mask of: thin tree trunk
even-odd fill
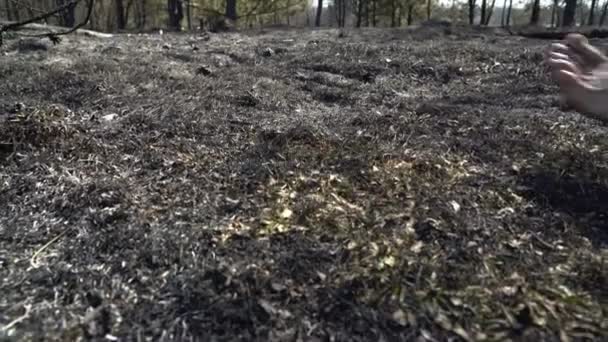
[[[361,27],[363,11],[363,0],[358,0],[358,6],[357,15],[356,26],[357,28]]]
[[[588,25],[590,26],[594,25],[595,21],[595,9],[597,5],[597,0],[592,0],[591,3],[590,10],[588,18]]]
[[[530,21],[530,25],[538,25],[540,18],[540,0],[534,0],[532,7],[532,11]]]
[[[401,27],[402,23],[402,16],[403,8],[400,2],[398,5],[397,26],[397,27]]]
[[[71,4],[68,8],[60,12],[59,23],[60,21],[61,26],[69,27],[73,27],[76,21],[75,18],[75,4]],[[65,0],[58,0],[54,3],[58,6],[64,6],[69,3]],[[18,21],[19,20],[18,13],[17,9],[13,14],[14,19]]]
[[[475,0],[468,0],[468,13],[469,25],[474,25],[475,11],[475,7],[476,3]]]
[[[12,21],[11,1],[12,0],[5,0],[5,8],[7,19],[8,21]]]
[[[370,10],[370,0],[365,0],[365,26],[368,27],[369,27],[370,22],[369,18]]]
[[[487,14],[485,23],[485,26],[488,26],[494,11],[496,0],[492,0],[492,2]]]
[[[123,0],[116,0],[114,1],[115,5],[116,25],[118,30],[124,30],[126,26],[124,10],[124,5]]]
[[[225,14],[226,18],[227,18],[233,21],[236,21],[238,16],[237,15],[237,0],[226,0]],[[320,2],[323,0],[319,0]]]
[[[12,7],[13,11],[13,17],[15,21],[20,21],[20,16],[19,5],[17,5],[13,3]]]
[[[512,7],[513,0],[509,0],[509,5],[507,13],[506,24],[507,27],[510,26],[511,21],[511,17]]]
[[[396,0],[392,0],[391,3],[391,27],[395,27],[396,23],[396,13],[397,11]]]
[[[148,3],[147,0],[142,0],[142,27],[145,27],[147,23],[148,16],[147,7]]]
[[[608,10],[608,0],[604,3],[602,10],[602,12],[600,18],[599,25],[602,26],[603,26],[605,21]]]
[[[140,0],[138,1],[137,10],[137,24],[136,22],[137,28],[141,30],[145,28],[146,22],[146,17],[147,13],[146,12],[147,4],[147,0]]]
[[[311,20],[310,19],[310,12],[312,11],[307,10],[306,13],[306,26],[309,27],[310,27]]]
[[[134,0],[129,0],[126,7],[125,12],[125,26],[128,26],[129,21],[129,17],[131,13],[131,10],[134,4]]]
[[[192,29],[192,14],[191,1],[193,0],[186,0],[186,4],[187,20],[188,30],[191,31]]]
[[[347,14],[347,4],[346,0],[341,0],[342,4],[342,27],[345,27],[345,25]]]
[[[501,26],[504,27],[506,26],[505,23],[506,16],[507,0],[504,0],[503,5],[503,7],[501,11]]]
[[[372,0],[372,26],[375,27],[376,27],[377,23],[377,0]]]
[[[432,6],[432,0],[427,0],[427,20],[430,20],[431,16]]]
[[[552,7],[551,22],[550,26],[553,27],[555,27],[556,20],[555,16],[556,17],[557,4],[557,0],[554,0],[553,3]]]
[[[487,0],[482,0],[480,18],[480,25],[484,25],[485,23],[486,16],[486,12]]]
[[[570,27],[574,25],[575,23],[575,17],[577,6],[577,0],[566,0],[566,5],[563,12],[562,25],[565,27]]]
[[[345,0],[337,0],[338,14],[338,25],[339,27],[343,27],[344,26],[343,22],[344,12],[344,7],[343,2],[344,4]]]
[[[183,18],[183,7],[182,0],[168,0],[169,27],[174,30],[181,31],[181,22]],[[227,3],[229,2],[231,1],[227,1]]]
[[[321,23],[322,12],[323,8],[323,0],[318,0],[317,7],[317,9],[315,21],[315,25],[316,27],[320,27]]]
[[[413,21],[413,10],[414,6],[415,5],[411,4],[409,5],[408,6],[407,23],[408,26],[412,25]]]
[[[336,0],[334,3],[334,4],[336,11],[336,18],[337,26],[340,27],[341,27],[341,9],[342,11],[341,2],[343,0]],[[288,24],[289,26],[289,21]]]

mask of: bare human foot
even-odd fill
[[[561,100],[578,112],[582,114],[608,123],[608,57],[591,45],[585,37],[579,34],[570,34],[561,42],[552,44],[547,52],[545,61],[551,69],[552,76],[560,88],[560,94]]]

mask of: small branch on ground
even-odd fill
[[[1,328],[0,327],[0,332],[5,332],[11,329],[22,321],[28,318],[30,314],[31,307],[30,305],[26,305],[24,306],[25,310],[25,313],[21,316],[15,319],[6,325]]]
[[[32,24],[39,21],[44,20],[61,12],[72,6],[76,6],[80,3],[86,0],[73,0],[53,10],[22,21],[9,23],[0,25],[0,47],[3,43],[2,37],[5,32],[12,31],[17,31],[29,24]],[[80,23],[65,31],[54,32],[50,32],[42,34],[27,35],[23,34],[21,35],[29,37],[48,38],[55,44],[60,42],[59,36],[69,34],[74,32],[80,28],[84,27],[90,20],[94,6],[94,0],[87,0],[87,15]]]

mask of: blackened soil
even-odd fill
[[[34,50],[9,40],[0,51],[0,332],[10,340],[143,339],[225,341],[450,341],[458,340],[599,341],[608,339],[608,129],[561,107],[541,59],[548,42],[520,39],[493,32],[445,31],[431,28],[409,30],[295,30],[209,35],[127,35],[106,39],[70,35],[60,45]]]

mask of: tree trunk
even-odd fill
[[[142,14],[141,12],[142,20],[142,28],[146,26],[147,22],[147,17],[148,19],[147,12],[148,0],[142,0]]]
[[[413,12],[414,6],[413,4],[409,4],[408,6],[407,23],[408,26],[412,25],[413,21]]]
[[[492,0],[491,6],[490,7],[486,16],[485,26],[488,26],[494,11],[496,0]]]
[[[398,6],[397,24],[397,27],[401,27],[402,23],[402,16],[403,8],[401,3],[399,3]]]
[[[71,4],[68,8],[61,12],[60,17],[60,21],[62,26],[69,27],[73,27],[75,24],[76,19],[75,15],[75,11],[76,7],[75,4]],[[63,6],[67,4],[67,0],[57,0],[56,3],[57,6]],[[14,20],[19,20],[18,16],[14,15]],[[13,14],[19,14],[17,13],[13,12],[15,13]]]
[[[13,17],[15,21],[20,21],[20,9],[18,4],[13,3],[12,6],[12,17]]]
[[[530,25],[534,25],[534,26],[538,25],[540,18],[540,0],[534,0],[532,7],[531,19],[530,20]]]
[[[604,3],[602,10],[602,12],[600,18],[599,25],[602,26],[603,26],[605,21],[608,10],[608,0]]]
[[[358,0],[357,18],[356,22],[356,26],[357,28],[361,27],[363,11],[363,0]]]
[[[125,26],[128,26],[129,19],[130,13],[131,15],[131,10],[134,4],[134,0],[129,0],[126,7],[125,12],[124,19],[125,17]]]
[[[432,6],[432,0],[427,0],[427,20],[430,20],[431,16]]]
[[[226,18],[227,18],[233,21],[236,21],[238,16],[237,15],[237,0],[226,0],[225,14]],[[320,2],[323,0],[319,0]]]
[[[183,18],[183,11],[182,0],[168,0],[169,27],[171,29],[177,31],[181,31],[181,22]]]
[[[72,4],[65,10],[64,15],[64,22],[66,27],[74,27],[76,24],[76,4]]]
[[[193,0],[186,0],[186,10],[187,22],[188,30],[191,31],[192,29],[192,20],[191,1]]]
[[[342,27],[346,26],[345,25],[347,14],[347,4],[346,0],[341,0],[342,2]]]
[[[145,27],[146,21],[146,1],[148,0],[136,0],[135,10],[134,17],[136,27],[141,30]]]
[[[11,1],[12,0],[5,0],[5,6],[6,16],[8,21],[12,21]]]
[[[597,0],[592,0],[591,4],[590,9],[588,20],[588,25],[591,26],[595,24],[595,9],[597,5]]]
[[[468,13],[469,25],[474,25],[475,11],[476,1],[474,0],[468,0]]]
[[[509,5],[507,13],[506,24],[507,27],[510,26],[511,18],[512,8],[513,0],[509,0]]]
[[[126,27],[125,15],[124,10],[124,5],[123,0],[116,0],[114,1],[115,5],[116,25],[116,26],[118,30],[124,30]]]
[[[503,7],[501,13],[501,26],[504,27],[506,26],[505,23],[506,16],[507,0],[504,0],[503,5]]]
[[[338,27],[342,27],[341,23],[342,13],[342,1],[344,0],[335,0],[334,4],[336,11],[336,17],[337,25]],[[289,23],[288,24],[289,26]]]
[[[338,23],[339,27],[344,27],[345,10],[345,6],[346,0],[338,0],[338,4],[339,14]]]
[[[370,6],[370,2],[369,0],[365,0],[365,26],[368,27],[369,27],[370,20],[369,19]]]
[[[556,20],[555,16],[556,17],[557,4],[558,0],[553,0],[552,11],[551,18],[551,22],[550,27],[555,27]]]
[[[562,25],[565,27],[570,27],[574,25],[575,23],[575,17],[577,5],[577,0],[566,0],[566,5],[564,9],[562,21]]]
[[[323,0],[318,0],[317,7],[317,9],[315,21],[315,25],[316,27],[320,27],[321,23],[322,12],[323,6]]]
[[[391,27],[395,27],[396,25],[396,13],[397,11],[396,0],[391,0]]]
[[[372,5],[372,26],[375,27],[376,27],[377,23],[377,0],[373,0]]]
[[[486,16],[486,12],[487,0],[482,0],[480,18],[480,25],[484,25],[485,23]]]

